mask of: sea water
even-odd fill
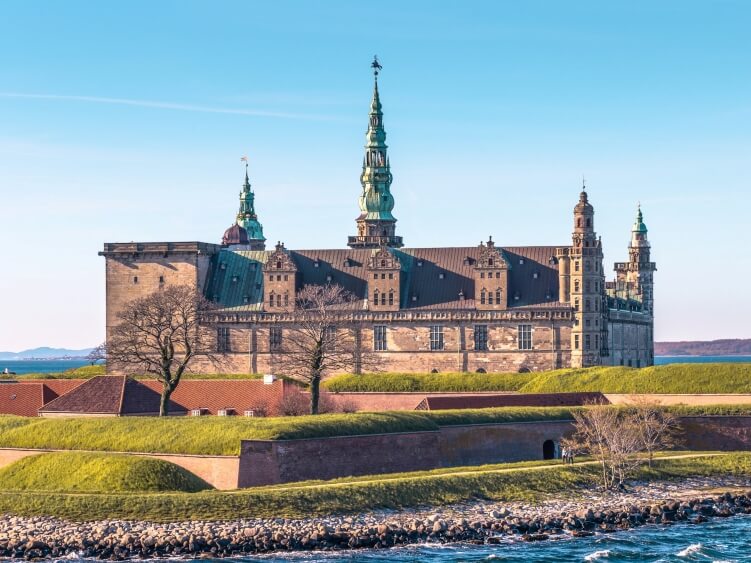
[[[735,517],[713,519],[706,523],[696,525],[681,523],[669,526],[652,525],[625,531],[582,538],[573,538],[564,535],[542,542],[526,543],[517,539],[494,545],[466,545],[462,544],[422,545],[387,549],[320,553],[313,552],[278,554],[238,558],[234,561],[293,562],[368,563],[395,562],[441,563],[446,562],[513,562],[536,563],[595,562],[730,562],[751,561],[751,516],[740,515]]]

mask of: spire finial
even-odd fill
[[[586,179],[584,174],[582,174],[582,190],[585,191],[586,191]]]
[[[375,80],[377,82],[378,75],[380,70],[382,69],[382,65],[380,64],[378,60],[377,55],[374,55],[374,57],[373,61],[370,66],[373,68]]]

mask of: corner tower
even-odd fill
[[[254,193],[249,182],[247,157],[243,157],[245,164],[245,177],[240,196],[240,205],[235,224],[225,231],[222,241],[223,245],[236,249],[251,250],[265,250],[265,239],[262,226],[258,220],[254,207]]]
[[[643,215],[639,204],[637,211],[637,215],[632,229],[629,247],[629,262],[615,264],[618,287],[623,288],[627,297],[634,296],[642,302],[643,311],[652,316],[654,309],[653,286],[653,273],[656,269],[656,264],[650,261],[650,244],[648,240],[648,229],[643,220]]]
[[[348,246],[355,248],[379,248],[383,246],[397,248],[403,247],[402,238],[395,235],[395,226],[396,220],[392,213],[394,202],[390,189],[392,178],[385,140],[386,134],[383,124],[383,113],[379,95],[377,79],[381,66],[376,57],[371,65],[374,71],[374,90],[369,115],[369,121],[366,137],[365,153],[361,177],[362,193],[359,199],[360,214],[357,219],[357,235],[348,237]]]
[[[604,289],[603,253],[601,242],[594,229],[594,210],[588,199],[588,194],[583,186],[578,204],[574,207],[574,229],[572,235],[572,246],[568,255],[568,270],[570,299],[574,308],[575,322],[571,335],[572,367],[584,367],[601,365],[603,356],[608,356],[607,345],[607,310]]]

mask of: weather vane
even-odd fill
[[[248,167],[248,157],[245,155],[240,158],[241,162],[244,162],[245,164],[246,170]]]
[[[380,64],[378,60],[377,55],[374,55],[374,58],[372,63],[371,64],[371,68],[375,69],[374,70],[374,74],[376,78],[376,80],[379,73],[379,71],[382,69],[382,65]]]

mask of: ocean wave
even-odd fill
[[[610,554],[611,554],[611,550],[598,550],[584,557],[584,561],[595,561],[600,559],[609,558]]]
[[[689,557],[687,556],[700,552],[704,546],[700,543],[695,544],[692,544],[677,553],[676,552],[676,556],[681,557]]]

